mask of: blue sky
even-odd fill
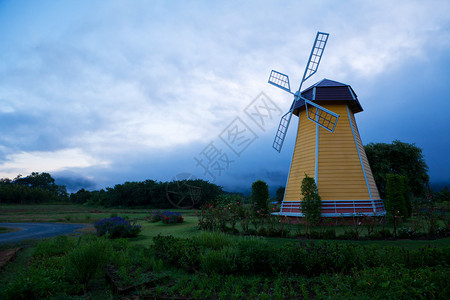
[[[214,182],[230,190],[248,190],[253,180],[262,179],[274,188],[285,184],[293,149],[297,123],[292,123],[281,155],[271,148],[280,115],[289,109],[292,99],[288,94],[268,84],[267,79],[272,69],[288,74],[293,87],[298,86],[317,30],[331,33],[318,73],[305,83],[306,87],[324,78],[350,84],[357,94],[364,110],[356,116],[363,143],[390,142],[396,139],[422,147],[432,182],[450,182],[449,168],[450,52],[450,1],[135,1],[0,1],[0,177],[14,178],[18,174],[26,175],[34,171],[49,172],[72,190],[80,188],[101,188],[119,183],[149,179],[167,181],[184,172]],[[263,124],[252,118],[251,108],[263,101],[272,109]],[[233,141],[237,149],[232,145],[230,131],[243,127],[248,134]],[[207,172],[201,167],[214,157]]]

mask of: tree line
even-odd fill
[[[203,180],[185,180],[166,182],[147,180],[139,182],[127,182],[103,189],[92,191],[81,189],[75,193],[68,194],[65,186],[57,185],[54,178],[48,173],[42,173],[34,172],[28,176],[24,177],[20,175],[13,179],[4,178],[0,179],[0,203],[21,204],[36,204],[54,202],[71,202],[77,204],[98,205],[106,207],[146,207],[166,209],[167,208],[187,208],[198,207],[217,198],[220,195],[224,193],[221,187]]]
[[[70,201],[78,204],[99,205],[107,207],[146,207],[166,209],[167,208],[186,208],[199,207],[217,197],[223,193],[222,187],[204,180],[197,179],[195,180],[188,180],[165,182],[151,180],[147,180],[140,182],[126,182],[122,184],[118,184],[111,188],[102,189],[97,191],[87,191],[82,189],[77,192],[70,195]]]
[[[48,173],[44,173],[32,172],[29,176],[23,177],[19,175],[12,180],[7,178],[0,179],[0,203],[23,204],[37,204],[49,202],[68,201],[69,197],[65,186],[57,185],[54,178]]]

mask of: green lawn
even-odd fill
[[[151,209],[109,208],[98,207],[70,204],[51,204],[29,205],[8,205],[2,204],[0,207],[0,222],[50,222],[81,223],[92,224],[101,219],[116,216],[126,217],[130,219],[138,219],[139,223],[142,227],[142,231],[137,238],[131,239],[131,243],[146,246],[152,245],[152,238],[158,234],[186,238],[201,234],[196,228],[198,220],[195,214],[195,210],[184,210],[170,209],[170,211],[175,211],[181,213],[185,221],[181,224],[163,224],[162,222],[152,223],[145,220]],[[376,244],[386,246],[396,246],[412,248],[420,248],[428,245],[437,246],[448,245],[450,238],[437,240],[401,240],[393,241],[385,240],[363,241],[337,241],[343,243]],[[295,241],[295,239],[289,238],[270,238],[271,242],[281,245],[285,243]],[[348,226],[334,226],[338,235],[343,233]],[[291,236],[294,236],[298,225],[289,225],[291,228]],[[364,237],[367,232],[365,228],[360,228],[361,236]],[[300,232],[304,232],[304,226],[300,224]],[[8,229],[2,229],[0,233],[5,233]],[[407,223],[400,226],[409,226]],[[391,226],[385,228],[393,229]],[[236,228],[240,229],[239,224]]]
[[[127,216],[131,219],[143,219],[148,213],[149,209],[108,208],[79,205],[69,204],[53,204],[31,205],[0,205],[0,222],[53,222],[76,223],[93,223],[101,219],[110,217],[115,215],[119,215],[123,217]]]
[[[197,228],[197,217],[193,216],[184,216],[184,223],[169,224],[165,224],[161,221],[153,223],[146,221],[141,221],[140,224],[142,226],[142,230],[137,238],[130,239],[133,244],[137,244],[147,246],[153,244],[152,239],[154,236],[161,235],[172,235],[176,237],[187,238],[197,235],[201,233]]]

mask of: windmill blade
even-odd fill
[[[269,77],[268,83],[269,83],[286,91],[290,93],[292,93],[290,90],[289,77],[286,75],[282,73],[272,70]]]
[[[290,109],[286,114],[282,116],[273,144],[273,148],[279,152],[280,152],[289,126],[293,111],[293,109]]]
[[[301,85],[304,81],[305,81],[314,74],[315,74],[318,68],[322,55],[328,39],[329,34],[328,33],[318,32],[312,49],[310,54],[309,61],[305,70],[302,81],[299,89],[300,91]]]
[[[302,97],[305,103],[307,114],[308,119],[314,122],[328,131],[333,132],[339,118],[339,115],[325,108],[306,99]]]

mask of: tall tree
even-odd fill
[[[252,185],[251,200],[254,205],[255,209],[259,210],[263,214],[268,214],[269,210],[269,192],[267,183],[261,180],[256,180]]]
[[[276,191],[276,201],[279,203],[281,203],[283,199],[285,192],[285,187],[279,187]]]
[[[424,196],[428,187],[429,183],[428,167],[425,161],[422,153],[422,149],[413,144],[404,143],[396,140],[390,144],[382,143],[370,143],[364,147],[381,197],[384,199],[386,196],[386,179],[388,174],[396,174],[406,176],[409,189],[414,196]]]
[[[22,177],[15,179],[14,183],[28,186],[33,188],[37,188],[38,187],[46,190],[53,191],[57,190],[57,186],[53,177],[48,173],[43,172],[43,173],[36,172],[32,172],[29,176],[25,177]]]

